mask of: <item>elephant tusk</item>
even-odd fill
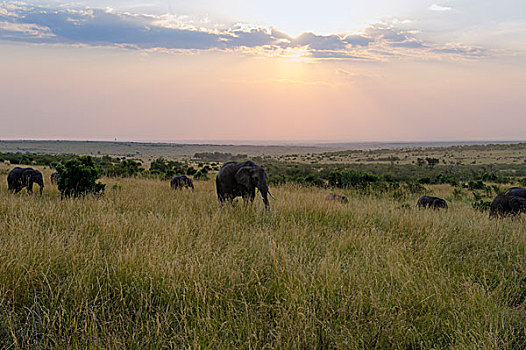
[[[258,192],[262,199],[264,199],[263,195],[262,195],[261,191],[258,190]]]
[[[268,192],[272,199],[276,200],[276,199],[268,189]]]

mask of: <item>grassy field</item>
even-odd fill
[[[468,201],[452,199],[452,188],[447,185],[429,187],[432,192],[451,201],[449,211],[416,210],[416,195],[399,202],[388,196],[367,196],[345,191],[351,202],[347,205],[324,200],[328,190],[287,185],[270,188],[277,199],[271,202],[271,211],[266,213],[260,200],[249,206],[219,207],[213,181],[197,181],[195,191],[171,191],[167,182],[145,178],[103,179],[107,186],[104,197],[61,200],[57,189],[49,184],[50,169],[43,169],[47,186],[43,196],[9,195],[4,180],[0,181],[0,349],[31,348],[140,348],[254,348],[277,349],[291,348],[382,349],[439,348],[469,349],[522,348],[526,346],[525,310],[526,284],[526,218],[490,220],[486,213],[474,211]]]

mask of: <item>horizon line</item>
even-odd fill
[[[500,144],[521,143],[526,142],[526,140],[514,139],[484,139],[462,140],[452,140],[448,139],[442,140],[400,140],[378,141],[356,141],[334,140],[298,140],[294,141],[286,140],[242,140],[227,139],[223,140],[219,139],[209,140],[192,139],[176,140],[133,140],[125,139],[121,140],[101,139],[40,139],[8,138],[6,139],[0,139],[0,142],[90,142],[113,143],[162,144],[195,145],[240,146],[282,146],[286,145],[291,146],[324,146],[350,144],[356,145],[361,144],[434,144],[439,143],[452,144],[456,143],[461,144]]]

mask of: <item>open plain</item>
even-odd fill
[[[196,181],[195,191],[172,191],[168,182],[153,178],[102,178],[107,185],[104,196],[88,196],[78,199],[61,199],[56,187],[49,184],[50,168],[40,167],[47,182],[43,195],[9,194],[5,181],[0,182],[0,348],[7,348],[328,348],[351,349],[374,348],[445,348],[468,349],[523,348],[526,344],[524,329],[526,286],[526,218],[490,220],[487,213],[475,211],[466,198],[455,199],[450,185],[429,185],[427,191],[449,200],[449,210],[420,210],[415,207],[417,194],[398,200],[386,194],[365,194],[350,190],[340,191],[350,199],[347,205],[325,199],[327,189],[289,184],[270,187],[277,199],[272,201],[270,213],[265,211],[259,198],[248,207],[238,199],[234,206],[219,207],[212,180]],[[5,176],[8,167],[3,165],[0,172]]]

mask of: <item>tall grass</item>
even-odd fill
[[[5,182],[0,185],[0,348],[265,348],[269,349],[298,348],[446,348],[469,349],[520,348],[526,346],[524,302],[526,295],[526,219],[489,220],[487,215],[473,210],[468,202],[452,201],[448,211],[419,210],[405,207],[388,196],[376,197],[349,193],[349,205],[325,200],[325,190],[287,185],[272,190],[278,200],[271,202],[271,211],[266,213],[260,200],[249,206],[219,207],[212,181],[196,182],[196,191],[172,191],[167,183],[151,179],[103,179],[108,184],[104,198],[61,199],[55,187],[47,185],[43,196],[8,195]],[[439,195],[451,196],[448,186],[434,188]],[[406,202],[416,204],[416,196]]]

